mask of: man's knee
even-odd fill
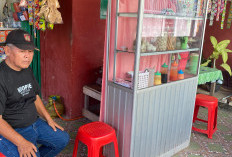
[[[63,142],[65,148],[66,145],[67,146],[70,140],[70,137],[68,133],[64,131],[64,136],[65,134],[64,139],[64,144]]]
[[[65,131],[62,131],[61,135],[60,136],[60,142],[56,144],[59,144],[56,146],[62,149],[67,146],[70,140],[69,134]]]
[[[19,157],[19,155],[17,147],[12,143],[3,137],[0,136],[0,152],[6,156],[9,157]]]

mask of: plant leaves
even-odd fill
[[[221,41],[220,43],[218,43],[216,47],[219,52],[225,49],[227,49],[225,48],[229,45],[230,41],[231,40],[225,40]]]
[[[232,50],[228,49],[225,49],[224,52],[230,52],[228,53],[232,52]]]
[[[212,59],[218,59],[220,54],[219,52],[215,51],[213,51],[213,54],[209,57]]]
[[[224,63],[226,63],[228,59],[228,55],[226,51],[225,53],[223,50],[222,54],[222,58]]]
[[[214,36],[210,36],[210,40],[214,48],[217,46],[217,41],[215,37]]]
[[[230,40],[224,40],[220,42],[217,44],[219,46],[223,44],[229,44],[230,42]]]
[[[212,60],[208,60],[204,63],[200,65],[203,66],[208,66],[208,65],[211,61]]]
[[[220,53],[218,48],[217,45],[214,49],[214,51],[218,52],[219,53]]]
[[[225,63],[220,65],[220,66],[224,68],[230,75],[231,77],[231,69],[229,65]]]

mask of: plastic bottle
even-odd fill
[[[161,81],[161,73],[159,73],[158,70],[155,74],[154,79],[154,85],[158,85],[162,84]]]
[[[197,72],[198,62],[199,58],[199,54],[195,53],[191,53],[190,58],[190,62],[189,60],[190,64],[189,69],[191,74],[196,74]]]
[[[167,83],[168,75],[168,64],[167,66],[165,62],[161,67],[161,82],[163,83]]]
[[[176,81],[178,78],[178,65],[175,60],[171,65],[170,76],[170,80],[172,81]]]
[[[178,73],[178,78],[179,80],[184,79],[184,72],[181,70],[179,70]]]
[[[184,36],[186,37],[181,37],[181,49],[187,49],[188,43],[188,37]]]

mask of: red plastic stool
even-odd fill
[[[208,138],[212,139],[213,134],[217,129],[217,117],[218,103],[218,99],[212,96],[201,94],[197,94],[195,104],[194,114],[193,118],[193,122],[194,124],[195,120],[201,121],[207,123],[207,130],[199,129],[195,127],[192,126],[192,130],[198,131],[199,132],[204,133],[208,135]],[[204,107],[208,108],[208,121],[201,119],[197,118],[198,113],[199,109],[200,106],[204,106]]]
[[[0,157],[5,157],[7,156],[3,155],[0,151]]]
[[[78,142],[80,141],[87,145],[88,147],[88,157],[99,157],[99,155],[102,157],[102,146],[103,146],[112,142],[114,143],[115,153],[115,157],[119,157],[118,147],[117,140],[116,136],[115,131],[112,127],[102,122],[93,122],[82,126],[79,128],[75,141],[74,149],[73,153],[73,157],[76,157],[78,148]]]

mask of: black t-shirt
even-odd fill
[[[33,73],[30,67],[26,69],[24,69],[20,71],[16,71],[12,69],[3,61],[0,65],[0,115],[2,115],[4,120],[8,122],[13,128],[19,128],[26,127],[32,124],[37,120],[38,116],[38,115],[34,102],[36,99],[36,95],[38,95],[40,91],[39,85],[38,84],[34,77]]]

